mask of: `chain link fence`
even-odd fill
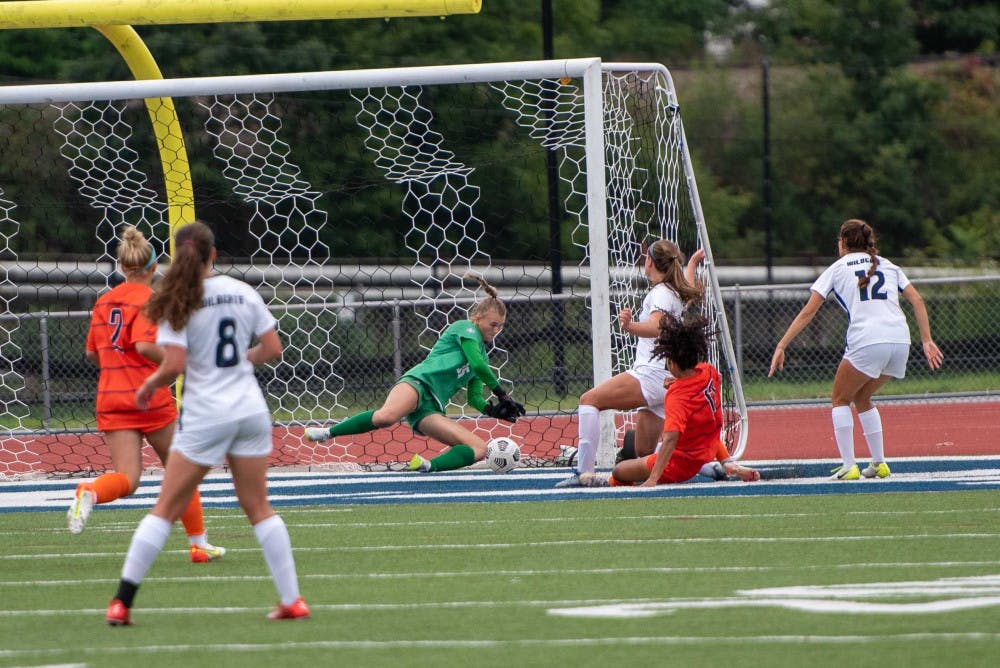
[[[82,355],[89,322],[89,310],[52,310],[0,314],[0,331],[4,335],[0,373],[3,377],[0,422],[3,429],[43,433],[96,431],[93,404],[98,372]],[[841,357],[847,322],[846,313],[829,301],[787,350],[785,370],[772,379],[767,377],[773,348],[808,297],[809,283],[726,288],[722,290],[747,400],[751,405],[779,402],[827,402],[834,371]],[[418,302],[398,299],[386,301],[359,300],[340,309],[316,314],[318,324],[340,356],[332,361],[319,349],[301,363],[323,367],[319,377],[337,378],[336,387],[304,386],[304,378],[315,384],[316,374],[303,374],[291,366],[259,370],[261,381],[271,398],[308,394],[329,397],[329,405],[351,412],[376,405],[402,372],[426,354],[417,343],[426,323]],[[995,324],[1000,313],[1000,277],[922,279],[914,282],[926,301],[934,337],[946,356],[942,369],[933,372],[924,360],[911,311],[905,304],[914,342],[905,379],[885,386],[882,395],[900,394],[932,401],[955,395],[983,395],[1000,391],[1000,335]],[[593,381],[590,321],[584,295],[573,294],[506,297],[512,312],[501,338],[504,379],[512,384],[524,404],[538,412],[573,413],[579,396]],[[272,405],[278,424],[303,421],[288,403]],[[280,321],[288,306],[275,307]],[[301,340],[293,344],[308,349],[309,341]]]
[[[773,378],[767,378],[774,347],[808,298],[811,283],[722,288],[748,403],[753,404],[781,402],[828,402],[834,372],[842,356],[848,320],[844,310],[831,299],[826,302],[808,327],[795,339],[786,352],[785,369]],[[944,365],[935,372],[926,364],[911,307],[904,300],[902,306],[910,326],[912,345],[905,379],[892,381],[881,390],[880,395],[906,395],[908,399],[933,401],[955,396],[992,394],[1000,390],[1000,337],[996,322],[1000,314],[1000,276],[932,278],[912,280],[926,302],[933,337],[944,353]]]

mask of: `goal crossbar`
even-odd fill
[[[603,66],[600,58],[577,58],[577,59],[391,68],[344,71],[326,71],[165,79],[0,86],[0,104],[37,104],[79,102],[94,100],[124,100],[160,97],[175,97],[254,94],[263,91],[275,93],[409,86],[419,86],[479,83],[509,79],[559,79],[565,77],[576,78],[584,76],[589,69]]]

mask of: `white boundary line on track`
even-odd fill
[[[831,483],[825,476],[773,478],[754,483],[700,481],[645,490],[630,487],[557,489],[545,483],[564,477],[569,469],[526,469],[501,477],[484,470],[451,472],[431,475],[394,472],[272,472],[269,478],[270,499],[283,507],[299,504],[398,502],[492,501],[606,498],[648,496],[682,496],[724,494],[766,495],[769,490],[781,495],[800,488],[802,494],[817,493],[819,484],[828,486],[823,491],[863,492],[881,490],[880,485],[888,485],[895,491],[907,491],[907,484],[954,484],[956,489],[1000,486],[1000,458],[972,457],[939,458],[902,458],[892,461],[900,467],[890,478]],[[35,510],[65,510],[71,502],[76,485],[83,479],[11,481],[0,484],[0,511]],[[210,474],[201,487],[205,507],[235,507],[236,502],[229,473],[219,472]],[[135,495],[118,500],[108,507],[129,508],[151,508],[158,490],[160,477],[152,476],[145,479]],[[779,462],[761,462],[761,470],[809,467],[814,471],[828,464],[828,460],[790,460]],[[932,467],[939,461],[939,469],[906,473],[906,466],[915,462],[922,467]]]

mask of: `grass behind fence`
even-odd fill
[[[939,394],[972,392],[976,393],[997,392],[1000,388],[1000,373],[986,371],[978,373],[958,373],[941,371],[929,376],[894,379],[882,388],[878,396],[903,395],[926,395],[926,401],[942,400],[933,396]],[[783,373],[771,378],[758,376],[744,381],[744,394],[748,402],[809,399],[829,399],[831,393],[835,368],[831,368],[829,379],[825,381],[793,380],[785,380]]]

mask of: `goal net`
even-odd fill
[[[0,87],[0,280],[0,477],[92,474],[111,465],[92,412],[97,372],[82,356],[91,305],[116,280],[114,254],[123,226],[138,225],[167,263],[172,231],[192,209],[216,231],[220,270],[257,287],[277,317],[286,352],[280,363],[257,370],[274,415],[274,466],[394,468],[416,453],[436,455],[440,446],[401,426],[315,445],[301,441],[302,429],[377,407],[401,373],[424,357],[441,331],[484,295],[468,274],[480,275],[496,287],[509,308],[507,325],[490,352],[491,365],[529,414],[512,426],[475,414],[458,395],[447,411],[485,437],[514,436],[530,465],[566,465],[576,443],[575,411],[581,392],[631,365],[635,341],[617,328],[618,310],[637,308],[648,287],[641,269],[644,247],[658,237],[676,241],[687,254],[706,248],[704,311],[716,325],[711,360],[723,372],[727,444],[739,457],[746,439],[746,413],[673,83],[664,67],[578,59],[401,69]],[[598,463],[609,465],[632,416],[606,418]],[[149,112],[150,100],[172,99],[176,115]],[[191,189],[177,185],[178,177],[190,179]]]

